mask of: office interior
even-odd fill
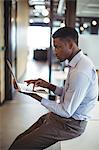
[[[68,62],[60,63],[55,56],[54,49],[51,36],[57,29],[66,25],[73,27],[78,31],[79,35],[79,48],[87,55],[91,58],[96,68],[98,76],[99,78],[99,13],[99,0],[36,0],[1,0],[0,3],[0,150],[7,150],[10,145],[17,135],[21,133],[31,126],[41,115],[46,113],[49,111],[38,102],[32,98],[23,94],[16,92],[13,86],[12,81],[12,77],[7,65],[6,61],[7,59],[11,62],[13,71],[16,77],[19,82],[24,82],[24,80],[31,79],[42,78],[48,81],[56,84],[60,86],[64,84],[68,70],[67,66]],[[92,118],[89,122],[86,130],[84,135],[79,138],[72,140],[67,141],[63,141],[52,146],[47,149],[50,150],[77,150],[86,148],[88,150],[98,150],[99,148],[99,98],[95,107],[92,112]],[[49,91],[49,95],[42,95],[48,98],[50,94],[50,98],[52,99],[56,97]],[[56,98],[58,101],[58,96]]]

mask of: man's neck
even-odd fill
[[[68,57],[69,63],[73,58],[74,56],[78,54],[81,50],[82,49],[78,49],[77,52],[76,50],[74,54],[73,52],[69,58]]]

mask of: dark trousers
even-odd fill
[[[48,113],[39,118],[39,120],[35,123],[27,130],[23,133],[17,137],[10,147],[9,150],[42,150],[57,142],[62,140],[66,140],[74,138],[80,135],[84,132],[87,122],[85,121],[76,120],[72,118],[73,117],[67,118],[61,117],[53,113]]]

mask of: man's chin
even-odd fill
[[[61,59],[57,59],[61,62],[64,62],[66,60]]]
[[[57,57],[57,59],[61,62],[66,61],[64,59]]]

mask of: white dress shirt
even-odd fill
[[[88,57],[89,56],[85,56],[81,50],[80,52],[75,55],[69,63],[70,68],[68,74],[64,87],[59,88],[59,87],[56,88],[55,93],[56,95],[60,96],[60,103],[55,102],[57,101],[52,101],[48,99],[43,99],[41,100],[41,104],[47,108],[52,112],[60,116],[65,117],[67,118],[72,117],[77,120],[88,120],[90,117],[89,112],[90,114],[90,111],[94,106],[98,96],[98,80],[96,70],[92,62]]]

